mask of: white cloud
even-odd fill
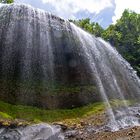
[[[129,7],[129,9],[134,11],[138,13],[140,13],[140,0],[115,0],[116,9],[115,10],[115,16],[112,17],[113,23],[116,23],[116,20],[120,18],[124,10],[124,9],[128,9]]]
[[[111,1],[113,0],[87,0],[89,1],[83,0],[42,0],[44,4],[45,3],[48,3],[52,5],[55,9],[57,11],[55,11],[58,15],[63,17],[66,18],[74,18],[74,16],[73,15],[78,12],[82,10],[85,10],[90,12],[91,13],[95,13],[97,14],[102,10],[108,7],[112,7],[113,6]]]

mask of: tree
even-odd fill
[[[138,73],[139,77],[140,75],[140,21],[140,14],[138,14],[128,9],[125,9],[123,13],[121,18],[119,19],[115,25],[111,25],[106,29],[104,30],[98,23],[92,22],[91,22],[89,18],[75,21],[70,21],[74,23],[78,26],[79,26],[90,33],[93,34],[98,37],[101,37],[110,42],[119,52],[132,66]]]
[[[72,22],[78,26],[82,28],[90,33],[96,35],[94,36],[100,37],[104,30],[103,29],[98,23],[92,22],[91,22],[89,18],[85,18],[87,19],[76,20],[78,21],[74,20],[70,20],[68,21]]]
[[[9,4],[14,2],[14,0],[0,0],[0,3],[5,3]]]
[[[111,25],[106,29],[102,35],[102,36],[104,39],[109,41],[112,45],[116,47],[116,48],[119,52],[133,67],[138,73],[139,77],[140,75],[140,21],[140,14],[138,14],[130,10],[126,9],[123,13],[121,18],[119,19],[115,25]]]

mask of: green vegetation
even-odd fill
[[[78,93],[82,91],[84,91],[91,92],[96,91],[96,87],[91,85],[87,86],[64,86],[60,85],[62,86],[58,86],[50,87],[48,89],[49,93],[52,93],[50,94],[55,93],[66,93],[64,94],[69,93]]]
[[[0,119],[13,119],[11,116],[6,113],[2,112],[0,112]]]
[[[43,83],[40,81],[26,81],[24,82],[12,80],[0,80],[0,85],[1,89],[3,87],[3,83],[7,83],[8,86],[4,89],[9,89],[11,92],[11,90],[15,92],[17,88],[19,88],[23,90],[26,89],[35,90],[39,93],[41,94],[48,92],[48,94],[52,94],[65,93],[65,94],[68,93],[78,93],[82,91],[92,92],[96,91],[96,89],[95,85],[80,85],[82,86],[78,85],[63,85],[56,83]]]
[[[13,105],[6,103],[2,101],[0,101],[0,116],[1,118],[10,119],[22,119],[33,122],[40,122],[38,121],[50,122],[63,121],[69,119],[69,120],[81,118],[94,114],[100,113],[104,111],[105,107],[103,103],[97,103],[91,104],[87,106],[82,107],[73,109],[65,109],[49,110],[41,109],[34,107],[18,105]]]
[[[133,67],[138,73],[139,77],[140,75],[140,21],[140,14],[138,14],[132,11],[126,10],[125,10],[122,15],[122,17],[118,20],[116,24],[114,25],[109,26],[109,28],[105,30],[105,31],[102,36],[104,38],[109,41],[112,45],[114,45],[117,49],[122,55]]]
[[[14,2],[14,0],[0,0],[0,3],[5,3],[9,4]]]
[[[73,20],[75,21],[71,20],[68,21],[72,22],[78,26],[82,28],[90,33],[95,35],[96,37],[100,37],[102,34],[104,30],[98,23],[91,22],[89,18],[85,18],[87,19],[77,20],[79,21]]]
[[[72,109],[60,109],[54,110],[40,109],[36,107],[27,106],[17,105],[13,105],[0,101],[0,120],[12,120],[19,119],[27,121],[33,123],[45,122],[50,123],[57,122],[61,122],[65,124],[71,125],[75,124],[79,124],[81,120],[87,120],[87,122],[89,118],[93,118],[92,122],[94,122],[95,124],[105,121],[103,120],[97,119],[98,117],[96,116],[100,115],[103,116],[103,115],[105,111],[105,103],[101,102],[94,103],[86,106]],[[124,105],[124,101],[117,100],[113,100],[109,102],[112,106],[113,107],[119,107]],[[133,104],[132,100],[131,102],[125,99],[125,102],[129,105]],[[96,120],[93,119],[96,118]]]
[[[139,77],[140,75],[140,21],[140,14],[138,14],[128,9],[124,11],[121,18],[119,19],[115,25],[110,25],[107,29],[103,29],[98,23],[91,22],[90,19],[84,19],[76,21],[69,20],[71,21],[85,30],[98,37],[101,37],[110,42],[119,52],[132,66],[138,73]]]

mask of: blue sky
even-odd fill
[[[80,19],[89,17],[92,21],[94,21],[98,22],[101,26],[105,28],[109,26],[111,24],[116,22],[116,20],[120,18],[122,13],[124,10],[124,9],[128,8],[138,13],[140,13],[140,0],[15,0],[15,2],[22,3],[24,3],[32,5],[34,7],[38,8],[43,9],[52,13],[65,19]]]

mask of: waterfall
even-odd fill
[[[139,92],[140,85],[140,81],[136,74],[136,73],[131,67],[129,63],[125,61],[122,57],[111,45],[100,38],[96,38],[93,36],[87,33],[81,29],[72,24],[74,31],[77,35],[79,38],[80,42],[82,42],[82,48],[84,49],[88,59],[89,59],[89,64],[91,67],[93,73],[93,77],[96,78],[97,85],[99,89],[102,99],[106,104],[106,108],[107,108],[110,119],[110,120],[109,124],[113,131],[120,129],[121,128],[128,127],[128,125],[134,126],[139,124],[139,120],[136,116],[135,118],[136,113],[131,113],[135,110],[129,108],[127,104],[126,99],[130,99],[135,100],[140,97],[140,90]],[[110,103],[110,99],[118,99],[122,101],[124,107],[121,111],[116,109],[114,110],[111,105]],[[138,108],[136,109],[135,107],[137,114],[138,112]],[[119,113],[116,116],[115,112]],[[119,120],[115,117],[118,116]],[[127,81],[127,85],[123,85],[126,83]],[[125,90],[124,88],[123,86],[125,86]]]
[[[130,65],[111,45],[100,38],[96,38],[92,35],[88,33],[71,23],[44,11],[25,5],[12,4],[10,5],[2,6],[0,9],[0,85],[0,99],[13,103],[31,105],[47,108],[70,108],[88,104],[98,101],[102,101],[105,102],[109,117],[109,121],[108,125],[111,126],[112,130],[118,130],[118,129],[139,124],[139,119],[135,116],[139,111],[140,87],[140,79],[138,78],[136,73]],[[117,100],[121,102],[121,107],[114,108],[110,102],[112,100]],[[128,101],[132,101],[138,104],[136,106],[129,106]],[[95,90],[89,90],[92,86]]]

